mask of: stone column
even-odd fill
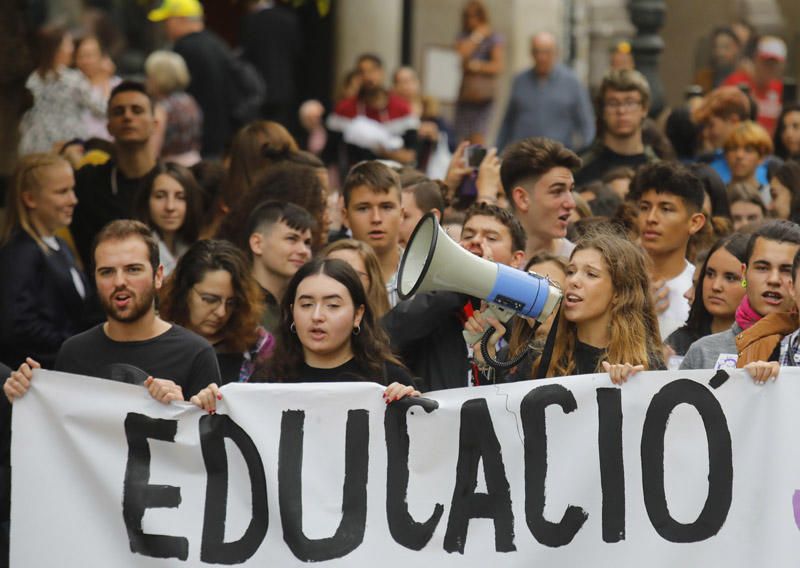
[[[598,86],[609,67],[610,60],[609,51],[613,43],[620,40],[633,38],[635,30],[631,24],[625,6],[625,0],[584,0],[587,5],[588,33],[588,83],[593,86]]]
[[[631,21],[638,31],[632,41],[632,49],[637,69],[645,75],[650,85],[651,93],[651,103],[650,112],[651,116],[656,116],[660,113],[664,106],[663,86],[658,73],[658,63],[659,57],[664,48],[664,41],[658,33],[664,23],[666,8],[664,0],[630,0],[628,5]]]
[[[377,54],[383,61],[388,81],[392,72],[400,65],[402,34],[402,0],[338,0],[336,6],[336,28],[335,32],[336,66],[335,77],[338,85],[349,70],[353,68],[358,55],[368,52]],[[416,9],[424,11],[424,3]]]

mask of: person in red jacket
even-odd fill
[[[782,79],[787,51],[786,44],[780,38],[773,36],[764,36],[758,41],[752,74],[743,68],[732,74],[725,80],[724,85],[737,86],[744,84],[748,86],[751,94],[757,105],[757,121],[773,136],[778,118],[781,113],[783,94],[783,83]]]
[[[389,159],[405,164],[412,164],[416,158],[415,151],[419,119],[413,115],[410,104],[403,98],[385,89],[385,75],[382,60],[374,54],[363,54],[357,60],[356,67],[361,83],[358,93],[354,96],[343,99],[337,104],[333,113],[328,117],[327,126],[330,131],[343,140],[347,150],[345,172],[358,161],[376,159]]]

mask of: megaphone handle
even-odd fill
[[[546,376],[550,366],[552,351],[554,345],[560,319],[561,311],[558,310],[554,319],[543,349],[536,372],[534,379],[546,378]]]
[[[527,356],[531,353],[532,349],[528,344],[518,355],[507,361],[503,362],[499,361],[492,357],[488,350],[488,343],[491,336],[494,332],[495,328],[490,326],[483,334],[480,344],[481,353],[485,361],[491,366],[496,369],[508,369],[516,366]],[[532,335],[541,323],[535,320]]]

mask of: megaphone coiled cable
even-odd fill
[[[529,344],[519,353],[515,356],[507,361],[499,361],[490,355],[488,348],[489,339],[495,331],[494,327],[490,326],[484,333],[481,339],[480,346],[481,354],[487,364],[496,369],[509,369],[516,366],[524,360],[533,350],[532,346]],[[531,334],[532,337],[541,324],[537,319],[534,324]]]

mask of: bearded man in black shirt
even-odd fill
[[[216,356],[211,345],[201,337],[181,327],[162,320],[155,312],[155,295],[163,280],[163,268],[159,263],[158,246],[148,227],[138,221],[120,220],[111,223],[98,234],[94,250],[94,273],[99,297],[107,316],[106,322],[68,339],[62,346],[56,359],[55,370],[136,384],[144,383],[153,397],[162,402],[187,399],[212,382],[219,383],[220,377]],[[33,369],[40,365],[29,357],[5,382],[3,389],[10,402],[21,396],[29,389]]]

